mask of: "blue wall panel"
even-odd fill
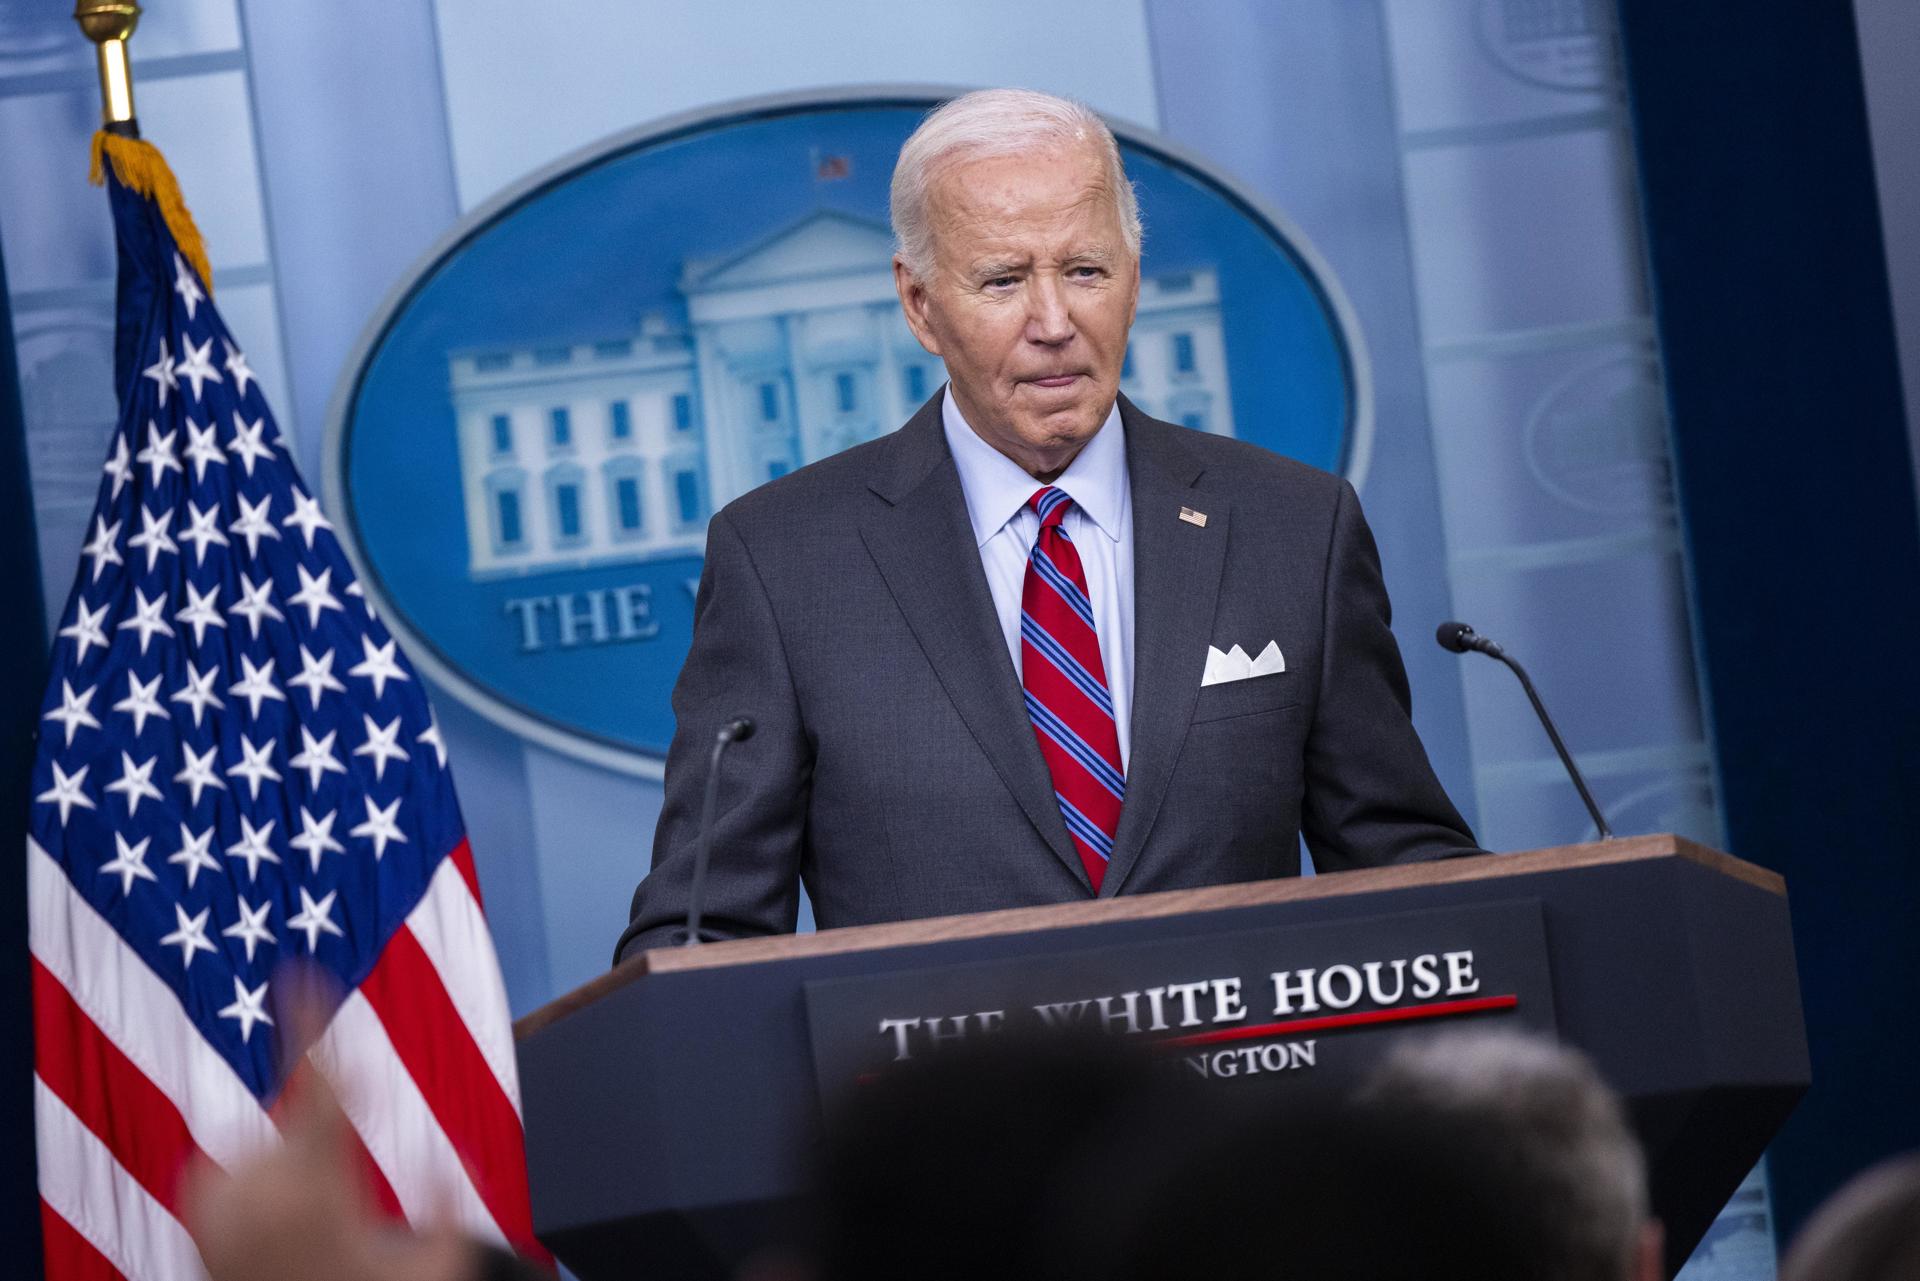
[[[1907,1038],[1920,991],[1920,685],[1913,668],[1920,623],[1920,539],[1855,35],[1849,6],[1624,0],[1621,7],[1691,582],[1730,849],[1786,876],[1793,909],[1816,1084],[1773,1149],[1774,1181],[1782,1223],[1790,1229],[1845,1179],[1875,1158],[1920,1145],[1920,1105]]]

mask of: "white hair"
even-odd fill
[[[1107,125],[1085,104],[1035,91],[1009,88],[974,91],[951,100],[929,113],[903,145],[891,180],[890,211],[898,254],[915,280],[925,280],[933,262],[933,235],[928,214],[928,195],[941,167],[957,160],[1021,154],[1065,145],[1090,145],[1100,154],[1127,247],[1137,260],[1142,245],[1142,226],[1135,192],[1125,173],[1116,140]]]
[[[1555,1255],[1541,1275],[1560,1281],[1614,1281],[1625,1276],[1649,1209],[1643,1153],[1616,1095],[1607,1087],[1584,1054],[1539,1037],[1509,1033],[1459,1031],[1399,1043],[1362,1089],[1366,1101],[1414,1107],[1429,1115],[1469,1122],[1498,1141],[1514,1171],[1538,1192],[1540,1213],[1551,1217],[1550,1250]]]

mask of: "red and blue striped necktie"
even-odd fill
[[[1066,493],[1050,486],[1038,490],[1027,503],[1042,518],[1039,534],[1031,551],[1022,593],[1022,667],[1026,706],[1055,787],[1056,797],[1072,840],[1097,894],[1111,853],[1126,789],[1115,720],[1083,565],[1062,521],[1073,502]]]

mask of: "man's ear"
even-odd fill
[[[925,350],[936,356],[943,356],[928,317],[928,295],[925,285],[916,280],[901,257],[895,254],[893,261],[894,282],[909,328]]]

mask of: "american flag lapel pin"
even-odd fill
[[[1179,512],[1179,519],[1198,527],[1205,527],[1208,518],[1205,513],[1183,506]]]

